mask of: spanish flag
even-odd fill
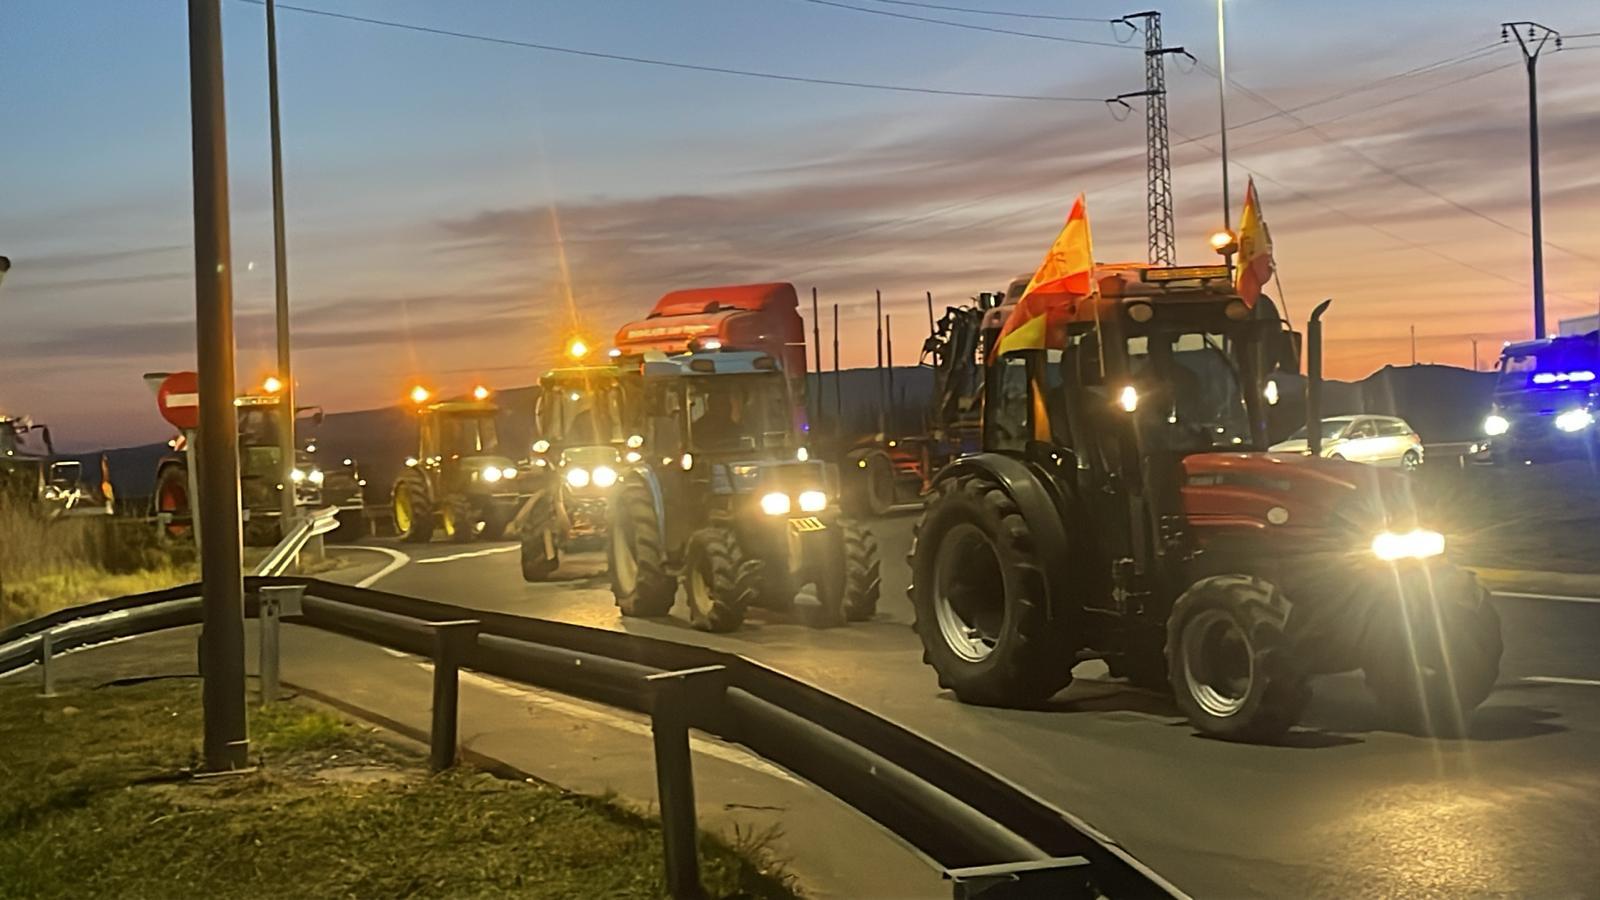
[[[1063,227],[1002,328],[996,347],[995,358],[1015,350],[1044,348],[1047,343],[1048,326],[1072,315],[1079,299],[1093,295],[1096,289],[1093,277],[1094,258],[1084,195],[1080,194],[1076,199]]]
[[[1252,179],[1248,182],[1238,235],[1239,250],[1236,279],[1236,290],[1243,301],[1250,306],[1254,305],[1267,281],[1273,277],[1274,265],[1271,236],[1262,214]]]

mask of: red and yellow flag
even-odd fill
[[[1247,187],[1238,236],[1239,251],[1237,263],[1236,290],[1247,305],[1253,306],[1267,281],[1273,277],[1274,269],[1271,235],[1262,215],[1252,178]]]
[[[1048,326],[1072,315],[1079,299],[1090,296],[1097,291],[1093,276],[1094,262],[1091,235],[1084,195],[1080,194],[1076,198],[1063,228],[1055,240],[1002,328],[996,347],[995,357],[1017,350],[1043,348],[1047,345]]]

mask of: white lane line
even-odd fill
[[[1600,687],[1600,680],[1592,679],[1573,678],[1556,676],[1525,676],[1522,680],[1530,682],[1570,685]]]
[[[457,560],[487,556],[500,553],[513,552],[520,550],[519,544],[505,547],[497,547],[430,558],[416,560],[417,564],[428,564],[448,562]]]
[[[395,658],[408,658],[411,654],[388,647],[380,645],[378,648],[383,652]]]
[[[1492,592],[1495,596],[1522,599],[1532,599],[1579,603],[1600,604],[1600,597],[1582,597],[1578,596],[1502,591],[1497,590]]]
[[[459,677],[463,680],[505,696],[525,701],[560,714],[591,721],[611,728],[647,738],[653,736],[649,724],[572,702],[545,691],[535,689],[531,690],[480,674],[464,670],[459,672]],[[796,784],[802,783],[788,772],[738,748],[690,734],[690,741],[693,751],[766,775]],[[433,668],[431,662],[417,662],[418,667],[430,672]]]
[[[360,545],[331,545],[326,549],[343,551],[347,550],[375,552],[389,556],[391,561],[382,569],[362,579],[353,585],[359,588],[367,588],[410,562],[412,558],[401,552],[387,547]]]

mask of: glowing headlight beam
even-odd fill
[[[1595,422],[1595,417],[1590,410],[1583,408],[1574,408],[1566,411],[1556,416],[1554,423],[1557,429],[1566,433],[1576,433],[1592,426]]]
[[[827,507],[827,495],[821,490],[808,490],[800,493],[798,497],[799,508],[804,512],[821,512]]]
[[[1486,435],[1491,437],[1503,435],[1509,431],[1510,427],[1510,423],[1508,419],[1498,414],[1490,414],[1485,420],[1483,424],[1483,430]]]
[[[762,496],[760,500],[760,506],[763,512],[770,516],[779,516],[789,514],[791,507],[791,500],[788,494],[780,492],[771,492]]]
[[[1405,559],[1425,559],[1443,554],[1445,547],[1445,537],[1438,532],[1424,529],[1416,529],[1407,533],[1383,532],[1374,537],[1371,546],[1372,552],[1381,560],[1390,562]]]
[[[572,467],[567,472],[565,477],[568,485],[574,488],[582,488],[588,486],[591,482],[591,474],[587,469],[580,467]]]
[[[595,487],[602,488],[609,488],[617,482],[618,478],[617,472],[611,466],[601,465],[595,468],[592,473],[591,482]]]
[[[503,476],[502,470],[498,467],[494,466],[486,466],[479,475],[483,481],[490,483],[498,482]]]

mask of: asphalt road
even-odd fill
[[[755,613],[741,632],[714,636],[689,629],[682,603],[667,620],[622,620],[613,606],[600,553],[565,560],[560,581],[530,586],[521,580],[515,544],[403,547],[409,562],[376,557],[359,574],[392,591],[470,606],[692,642],[741,653],[810,681],[944,743],[1095,825],[1187,892],[1206,897],[1327,897],[1600,896],[1600,639],[1600,603],[1497,596],[1507,647],[1497,691],[1477,713],[1468,740],[1435,741],[1383,730],[1357,676],[1320,678],[1306,723],[1281,746],[1238,745],[1198,737],[1166,699],[1106,680],[1103,664],[1083,663],[1073,686],[1047,711],[1012,711],[965,706],[937,688],[911,629],[904,564],[912,517],[895,517],[875,523],[884,553],[884,597],[877,620],[830,631],[810,628],[804,602],[790,618]]]

